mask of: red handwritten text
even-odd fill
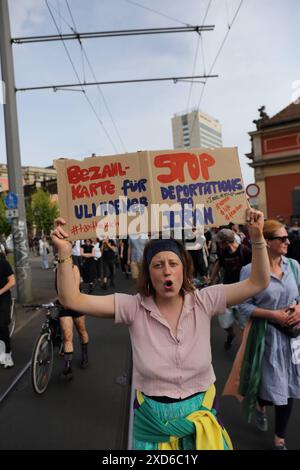
[[[188,173],[193,180],[198,180],[201,174],[205,181],[210,180],[209,172],[209,168],[215,164],[215,159],[211,155],[204,153],[198,155],[190,153],[178,153],[174,154],[163,154],[155,157],[154,162],[155,167],[160,168],[169,168],[170,172],[169,174],[158,175],[157,179],[162,183],[169,183],[177,180],[183,183],[186,179],[184,173],[185,167],[187,166]]]
[[[67,168],[67,172],[68,182],[71,184],[78,184],[78,183],[90,181],[102,179],[109,177],[110,178],[118,176],[122,176],[126,175],[126,170],[130,167],[125,167],[124,171],[120,162],[119,162],[115,162],[113,163],[104,165],[103,167],[98,166],[94,166],[86,169],[82,168],[78,165],[74,165]]]
[[[88,185],[82,185],[80,184],[71,186],[71,192],[72,200],[80,199],[82,198],[91,197],[108,194],[113,195],[115,192],[115,186],[110,180],[107,180],[96,183],[91,183]]]
[[[235,214],[241,210],[243,206],[239,204],[233,208],[231,204],[233,202],[229,196],[227,196],[217,203],[215,207],[216,207],[217,211],[228,221],[232,220]]]

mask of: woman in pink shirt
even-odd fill
[[[268,260],[265,241],[263,237],[263,213],[248,208],[246,216],[253,249],[251,274],[249,278],[236,284],[218,285],[209,287],[199,291],[194,288],[193,283],[192,264],[181,242],[173,239],[151,240],[144,249],[139,290],[138,295],[117,294],[100,297],[83,294],[78,290],[69,288],[72,282],[71,246],[67,239],[68,235],[63,228],[65,221],[58,218],[56,228],[52,233],[52,239],[59,253],[58,276],[58,287],[60,302],[67,308],[100,317],[114,317],[116,322],[128,325],[132,344],[133,358],[133,381],[136,391],[136,399],[134,405],[133,448],[138,449],[232,449],[230,438],[219,421],[214,405],[215,389],[214,385],[215,377],[212,365],[210,338],[210,323],[213,315],[223,313],[227,307],[238,304],[255,295],[268,286],[270,280]]]

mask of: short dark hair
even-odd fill
[[[138,290],[140,294],[147,297],[151,296],[155,296],[155,290],[152,284],[150,274],[149,265],[147,261],[147,254],[152,245],[156,243],[157,240],[150,240],[146,245],[144,249],[142,261],[140,274],[138,282]],[[176,243],[181,254],[181,258],[183,266],[183,283],[180,291],[183,295],[183,291],[191,292],[195,290],[193,282],[193,263],[191,258],[189,254],[185,248],[182,242],[174,239]]]

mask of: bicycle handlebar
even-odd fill
[[[23,308],[34,309],[44,308],[45,309],[53,309],[58,307],[55,303],[51,302],[50,303],[40,304],[22,304]]]

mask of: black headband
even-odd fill
[[[183,258],[178,245],[173,239],[159,239],[149,246],[146,257],[146,260],[149,266],[153,256],[154,256],[160,252],[166,251],[170,251],[175,253],[180,259],[183,263]]]

